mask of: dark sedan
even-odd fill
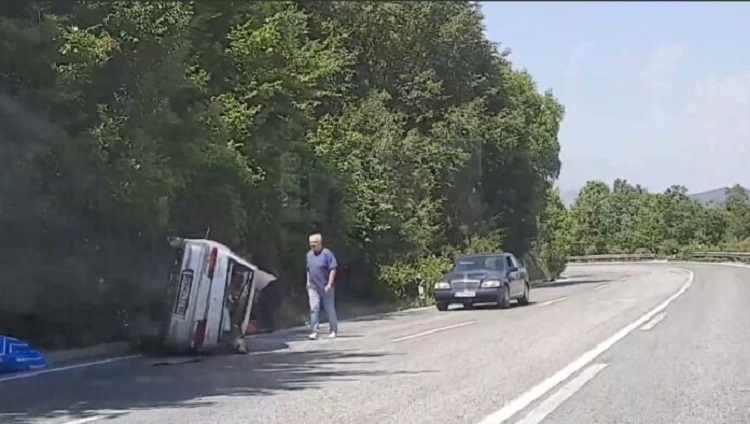
[[[468,308],[477,303],[496,303],[499,308],[508,308],[512,300],[517,300],[520,305],[527,305],[530,301],[530,291],[529,276],[525,267],[511,253],[496,253],[494,254],[479,254],[462,256],[455,263],[452,269],[441,278],[434,286],[434,298],[437,309],[441,311],[447,310],[449,305],[459,303]]]

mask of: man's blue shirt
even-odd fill
[[[330,271],[338,266],[335,256],[329,249],[323,248],[320,253],[316,254],[313,250],[308,251],[306,256],[307,270],[308,271],[311,285],[320,291],[323,291],[328,282]]]

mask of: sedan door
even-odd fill
[[[506,265],[506,269],[508,274],[508,279],[510,284],[510,288],[511,296],[515,297],[521,294],[523,290],[523,286],[522,279],[520,276],[520,270],[512,255],[506,255],[505,258]]]
[[[514,255],[510,255],[513,261],[516,265],[519,270],[519,282],[521,291],[523,291],[523,286],[528,279],[528,271],[525,266],[526,265],[520,262]]]

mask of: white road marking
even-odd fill
[[[600,363],[590,366],[580,374],[565,385],[530,412],[526,417],[516,424],[537,424],[543,421],[549,415],[553,412],[563,403],[573,395],[605,368],[609,365]]]
[[[485,418],[478,424],[501,424],[519,412],[590,363],[636,329],[665,309],[691,286],[694,278],[694,273],[688,269],[689,277],[678,291],[656,307],[619,331],[550,377],[532,388],[528,391]]]
[[[0,383],[15,380],[23,379],[41,375],[70,370],[91,367],[135,358],[143,356],[139,354],[133,354],[135,355],[130,355],[111,358],[90,362],[83,363],[60,367],[56,367],[23,373],[21,374],[13,375],[0,378]]]
[[[610,286],[608,283],[604,283],[604,284],[599,285],[594,288],[594,291],[599,291],[604,289]]]
[[[551,281],[551,283],[563,283],[573,281],[576,279],[574,278],[566,277],[568,278],[562,278]]]
[[[560,302],[564,301],[568,299],[567,297],[563,297],[559,298],[543,302],[538,305],[540,306],[547,306]]]
[[[750,265],[748,264],[729,263],[716,263],[714,264],[720,265],[736,267],[748,268]]]
[[[661,313],[657,315],[651,320],[640,328],[643,331],[648,331],[652,329],[664,319],[666,315],[666,313]]]
[[[390,340],[393,342],[398,342],[412,339],[425,336],[452,329],[476,323],[473,319],[472,321],[468,321],[452,325],[441,327],[410,335]]]
[[[389,312],[369,314],[360,316],[353,317],[349,319],[343,321],[355,321],[363,319],[376,317],[380,316],[385,317],[395,316],[401,314],[405,315],[426,310],[431,310],[436,309],[434,305],[431,306],[419,307],[400,310]]]
[[[82,424],[91,422],[101,420],[107,417],[108,416],[102,415],[95,415],[97,416],[92,416],[84,418],[74,420],[63,423],[64,424]]]
[[[120,410],[101,409],[101,410],[92,411],[98,414],[90,416],[63,422],[62,424],[83,424],[106,419],[109,420],[115,418],[119,415],[123,415],[128,413],[132,411],[126,410]],[[72,418],[69,415],[68,418]]]

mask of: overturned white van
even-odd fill
[[[170,299],[171,315],[162,331],[162,338],[165,348],[178,353],[203,353],[215,350],[221,346],[232,345],[237,352],[246,353],[245,336],[256,294],[277,278],[273,275],[260,269],[218,242],[205,239],[186,239],[172,236],[168,243],[177,251],[176,259],[170,274],[167,293]]]

